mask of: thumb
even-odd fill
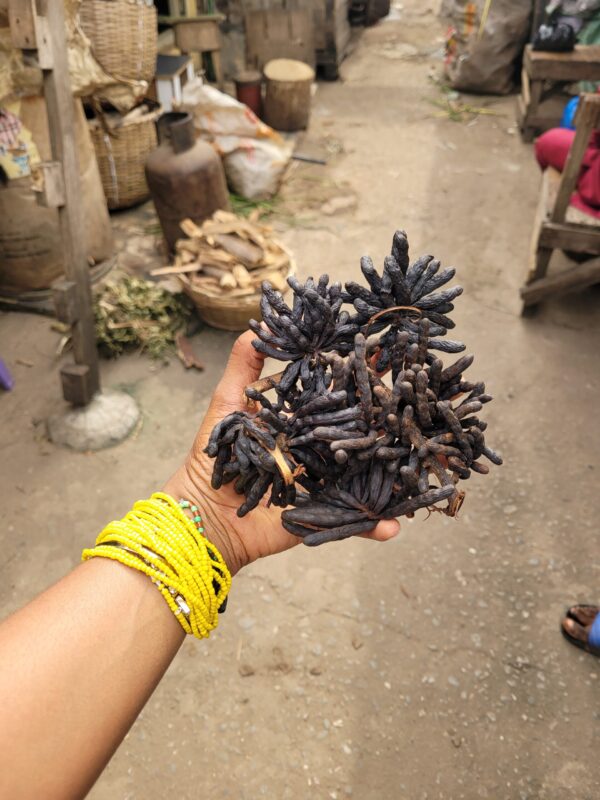
[[[256,351],[251,342],[255,337],[252,331],[247,331],[239,337],[234,344],[222,378],[215,391],[211,405],[211,409],[216,405],[220,409],[231,407],[232,410],[238,409],[243,401],[243,394],[245,387],[259,379],[264,363],[264,356]]]

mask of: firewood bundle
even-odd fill
[[[287,289],[286,278],[291,268],[291,256],[284,246],[274,238],[270,227],[251,217],[245,218],[219,209],[214,215],[199,226],[189,219],[183,221],[180,226],[188,238],[181,238],[176,244],[175,264],[165,270],[157,270],[154,274],[176,273],[185,274],[192,287],[206,295],[218,297],[245,297],[259,294],[262,282],[267,281],[278,291],[283,292]]]
[[[446,366],[438,354],[464,351],[463,343],[442,338],[455,325],[448,316],[462,288],[440,289],[454,276],[454,270],[440,270],[440,263],[428,255],[410,264],[405,232],[397,231],[381,276],[367,257],[360,264],[368,287],[357,283],[330,284],[327,276],[301,284],[292,277],[288,281],[294,295],[291,306],[270,284],[264,283],[261,307],[264,325],[251,321],[257,351],[288,364],[283,371],[246,388],[246,395],[253,408],[231,414],[214,427],[205,452],[215,460],[212,481],[213,489],[232,482],[234,490],[245,497],[238,510],[240,517],[251,511],[268,494],[268,502],[283,507],[282,526],[311,546],[372,530],[379,520],[412,515],[422,507],[433,511],[438,503],[447,503],[440,511],[455,517],[465,495],[457,484],[474,473],[487,474],[490,468],[482,459],[500,465],[503,459],[486,445],[484,434],[488,424],[477,415],[491,399],[483,383],[464,377],[474,358],[466,354]]]

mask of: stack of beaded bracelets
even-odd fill
[[[231,583],[231,576],[222,556],[214,545],[204,537],[198,509],[187,501],[177,502],[165,493],[154,493],[150,499],[136,502],[131,511],[121,520],[111,522],[98,537],[94,548],[83,550],[82,560],[98,557],[110,558],[148,575],[161,593],[186,633],[203,639],[216,627],[218,611],[223,608]],[[193,521],[183,512],[187,507],[194,515]]]

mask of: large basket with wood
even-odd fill
[[[155,121],[161,112],[161,107],[154,101],[147,100],[123,116],[116,111],[106,112],[98,110],[95,117],[88,122],[108,208],[112,210],[129,207],[147,199],[149,195],[144,169],[146,160],[150,152],[157,147],[157,138]]]
[[[157,10],[152,0],[82,0],[79,15],[81,26],[84,32],[90,40],[93,55],[104,71],[119,82],[140,81],[151,81],[155,73],[158,37],[157,30]]]
[[[235,331],[247,329],[249,319],[261,319],[260,299],[262,281],[269,281],[275,289],[283,293],[288,289],[286,278],[294,272],[293,258],[287,249],[273,237],[271,228],[253,219],[248,219],[220,210],[199,226],[189,220],[184,220],[180,225],[188,238],[179,240],[176,244],[175,265],[166,269],[177,274],[185,292],[193,301],[202,319],[213,327]]]

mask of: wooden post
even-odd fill
[[[74,129],[73,99],[69,76],[63,0],[10,0],[9,21],[14,44],[26,50],[37,51],[38,63],[42,70],[53,164],[51,172],[59,189],[46,193],[46,203],[53,197],[58,210],[65,271],[68,280],[59,282],[54,288],[57,309],[62,315],[66,306],[70,307],[69,322],[72,326],[72,336],[75,364],[61,368],[63,395],[66,400],[77,405],[86,405],[100,388],[98,358],[96,347],[89,272],[82,235],[83,225],[80,180]]]

